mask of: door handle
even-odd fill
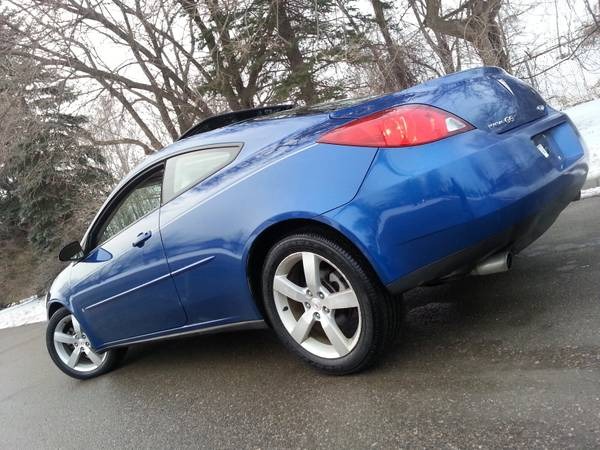
[[[142,247],[145,241],[146,241],[152,236],[152,232],[151,231],[147,231],[145,232],[139,233],[134,241],[132,242],[132,246],[137,247]]]

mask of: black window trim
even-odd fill
[[[136,187],[140,183],[146,178],[150,177],[157,172],[165,169],[165,160],[161,160],[160,162],[146,169],[138,174],[124,185],[103,209],[94,222],[87,237],[85,244],[84,253],[86,256],[99,247],[107,243],[146,217],[159,209],[162,204],[162,180],[161,183],[161,197],[159,206],[153,209],[112,236],[104,242],[94,242],[96,234],[101,228],[105,221],[109,219],[120,205],[122,200],[128,196]]]
[[[167,202],[163,202],[162,193],[163,189],[161,184],[161,201],[160,206],[147,213],[147,214],[131,224],[102,244],[104,244],[112,239],[164,205],[206,180],[216,173],[233,163],[239,155],[244,145],[243,142],[236,141],[234,142],[227,142],[207,144],[191,146],[180,151],[168,155],[146,168],[136,175],[123,186],[120,189],[101,210],[89,228],[84,237],[85,240],[83,248],[84,258],[101,245],[96,244],[94,247],[91,247],[94,237],[100,224],[104,221],[106,216],[111,214],[113,208],[120,203],[121,199],[129,193],[132,188],[136,185],[144,178],[148,176],[153,172],[161,169],[164,170],[166,165],[166,161],[172,158],[189,153],[198,151],[225,148],[238,147],[238,151],[232,160],[226,165],[217,170],[171,199]]]

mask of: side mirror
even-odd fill
[[[83,251],[79,242],[75,241],[70,243],[63,247],[59,253],[59,261],[77,261],[83,257]]]

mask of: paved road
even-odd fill
[[[600,198],[574,202],[546,235],[516,259],[511,273],[466,280],[455,284],[415,291],[407,298],[416,305],[428,298],[441,302],[412,310],[407,318],[405,337],[378,367],[363,374],[342,378],[323,376],[307,368],[283,350],[269,331],[261,331],[195,338],[142,346],[131,351],[122,368],[106,376],[82,383],[68,378],[54,369],[44,349],[41,324],[0,331],[0,448],[208,447],[268,448],[273,447],[325,447],[378,448],[395,446],[449,448],[464,447],[583,448],[600,446]]]

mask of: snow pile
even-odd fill
[[[34,296],[19,303],[13,306],[0,310],[0,329],[12,327],[44,321],[46,320],[46,313],[45,302],[43,298],[39,298]]]
[[[581,198],[583,199],[591,197],[596,197],[600,196],[600,187],[594,187],[596,188],[592,188],[586,189],[581,191]]]
[[[564,112],[569,116],[576,126],[581,134],[585,142],[589,152],[588,156],[589,168],[588,180],[600,178],[600,99],[596,99],[567,109]]]

